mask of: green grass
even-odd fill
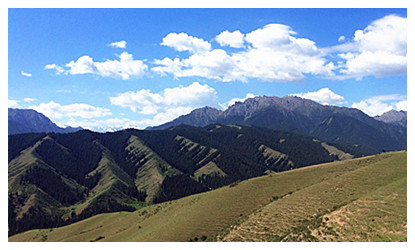
[[[406,152],[390,153],[350,160],[323,164],[255,178],[241,182],[231,188],[227,186],[211,191],[194,195],[171,201],[144,207],[132,213],[124,212],[101,214],[67,226],[53,229],[33,230],[10,237],[8,241],[92,241],[96,240],[105,241],[188,241],[202,238],[206,241],[378,241],[406,241]]]
[[[322,142],[321,145],[331,154],[329,155],[334,155],[338,157],[340,161],[341,160],[345,160],[352,159],[353,157],[353,155],[344,152],[333,146],[326,144],[328,143]]]
[[[380,161],[374,162],[373,159],[380,159],[380,155],[375,158],[368,158],[358,161],[347,161],[347,163],[358,163],[356,169],[333,177],[300,190],[283,199],[279,199],[269,204],[259,212],[254,214],[236,229],[222,238],[227,241],[243,240],[254,241],[268,241],[276,235],[283,241],[375,241],[380,239],[377,235],[384,231],[392,231],[392,225],[406,224],[406,153],[394,153]],[[373,227],[371,221],[375,217],[385,226],[381,228]],[[406,240],[406,230],[401,227],[398,234],[402,234],[401,240]],[[388,203],[386,194],[393,195],[396,199]],[[380,210],[383,205],[388,217],[382,216]],[[385,196],[374,195],[384,189]],[[358,204],[365,204],[364,209],[358,209]],[[338,222],[338,217],[348,217]],[[390,220],[390,225],[386,226],[386,220]],[[264,226],[273,230],[263,230]],[[391,234],[396,234],[393,230]],[[351,211],[346,213],[344,210]]]

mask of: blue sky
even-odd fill
[[[79,126],[98,131],[114,130],[131,127],[142,128],[167,122],[198,107],[209,106],[224,109],[236,101],[255,96],[276,96],[297,95],[325,104],[359,108],[372,117],[391,109],[406,110],[407,88],[407,9],[8,9],[8,91],[9,107],[34,109],[44,114],[59,125]]]

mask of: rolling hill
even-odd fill
[[[374,153],[362,147],[336,144],[321,141],[315,138],[286,132],[257,127],[213,124],[202,128],[183,125],[165,130],[144,131],[132,129],[102,134],[84,130],[68,134],[50,133],[9,135],[8,193],[9,209],[9,235],[35,228],[55,227],[75,222],[100,213],[118,211],[133,211],[147,204],[159,203],[210,190],[235,182],[270,173],[299,168],[309,165],[353,158]]]
[[[121,212],[101,214],[64,227],[32,230],[9,237],[9,241],[194,241],[407,241],[407,172],[406,151],[401,151],[306,167],[249,179],[210,191],[144,207],[134,212]]]

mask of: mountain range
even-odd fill
[[[224,111],[208,107],[197,109],[168,123],[145,130],[128,129],[115,132],[100,133],[84,130],[73,132],[58,127],[43,115],[31,110],[9,110],[8,169],[9,235],[35,228],[45,228],[65,225],[100,213],[118,211],[132,211],[143,206],[177,199],[189,195],[206,191],[261,175],[289,170],[320,163],[349,159],[386,151],[406,149],[406,112],[389,112],[373,119],[357,109],[324,105],[294,96],[280,98],[263,96],[236,103]]]
[[[406,148],[407,139],[406,124],[406,112],[402,111],[390,111],[379,117],[370,117],[358,109],[319,104],[311,100],[301,98],[296,96],[274,97],[263,96],[248,99],[243,102],[238,102],[223,111],[208,107],[197,109],[186,115],[181,116],[170,122],[158,126],[146,128],[150,130],[159,129],[166,129],[181,124],[185,124],[193,126],[203,126],[214,123],[227,124],[250,125],[291,132],[315,137],[328,142],[351,145],[358,145],[374,152],[397,150]]]
[[[60,127],[55,124],[49,118],[42,114],[34,110],[30,109],[18,109],[8,108],[8,134],[33,133],[49,132],[62,133],[68,133],[75,132],[83,129],[80,127],[74,128],[69,126],[65,128]]]

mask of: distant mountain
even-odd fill
[[[9,224],[10,234],[16,233],[35,228],[54,227],[86,218],[99,213],[125,210],[130,211],[145,204],[158,203],[209,190],[238,181],[272,172],[278,172],[324,162],[347,159],[373,153],[360,146],[350,146],[324,142],[315,138],[286,132],[251,126],[244,126],[212,124],[202,128],[182,125],[165,130],[124,130],[113,133],[97,133],[85,130],[67,134],[51,133],[36,133],[9,135],[8,148]]]
[[[404,128],[395,124],[385,123],[367,115],[358,109],[326,105],[322,105],[310,100],[292,96],[287,96],[282,98],[265,96],[246,99],[244,102],[237,102],[224,111],[214,110],[209,107],[209,114],[215,114],[208,117],[204,116],[208,108],[197,109],[187,115],[182,116],[168,123],[152,128],[153,129],[164,129],[181,123],[194,126],[203,126],[209,123],[251,125],[297,133],[312,136],[330,142],[334,143],[363,146],[377,152],[384,150],[398,150],[406,148],[407,137],[406,127]]]
[[[68,133],[75,132],[83,129],[80,127],[75,128],[71,127],[61,128],[54,123],[48,118],[44,115],[34,110],[28,109],[16,109],[8,108],[8,134],[33,133],[47,132],[64,133]]]
[[[386,112],[379,116],[377,116],[373,117],[377,120],[387,123],[394,124],[402,126],[407,127],[407,112],[405,111],[401,111],[391,110],[387,112]]]
[[[216,109],[211,107],[204,107],[202,108],[196,109],[194,110],[190,113],[186,115],[183,115],[177,118],[172,121],[158,126],[150,127],[149,127],[145,129],[152,130],[156,129],[158,130],[165,129],[183,124],[186,125],[197,126],[201,127],[214,123],[218,118],[221,113],[222,115],[222,111]]]

